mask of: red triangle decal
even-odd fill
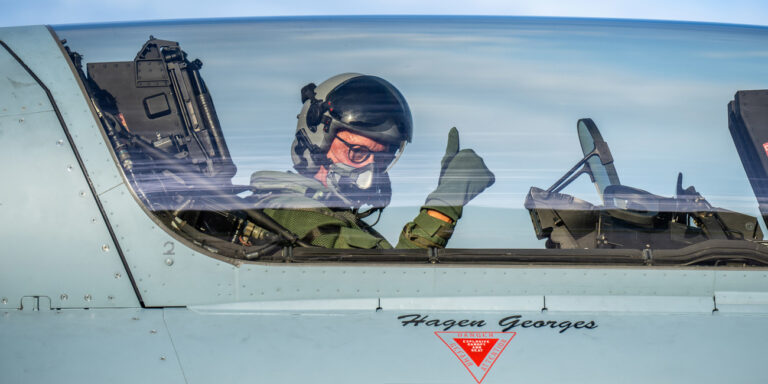
[[[483,338],[479,339],[455,338],[454,341],[456,341],[461,348],[466,352],[475,364],[479,367],[498,340],[497,338]]]
[[[516,334],[515,332],[438,332],[434,332],[459,360],[461,363],[469,372],[478,384],[482,382],[501,354]]]

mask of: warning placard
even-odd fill
[[[482,382],[494,364],[508,344],[516,334],[515,332],[434,332],[448,347],[460,361],[469,372],[478,384]]]

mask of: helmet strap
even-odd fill
[[[308,151],[309,151],[312,160],[315,165],[328,167],[331,163],[330,159],[327,158],[327,151],[323,151],[318,145],[311,143],[303,129],[296,131],[296,138],[300,146]]]

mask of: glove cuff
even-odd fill
[[[426,209],[422,209],[413,222],[408,223],[402,230],[398,247],[405,243],[405,248],[428,248],[433,247],[440,248],[444,248],[452,235],[455,224],[446,222],[430,216]]]
[[[454,223],[460,219],[462,215],[463,210],[463,206],[457,206],[445,205],[442,201],[436,200],[430,200],[428,199],[425,203],[425,205],[421,207],[422,211],[427,210],[433,210],[441,213],[447,216],[452,219]],[[441,205],[432,205],[437,203]]]

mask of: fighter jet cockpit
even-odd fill
[[[407,24],[407,32],[394,33],[387,19],[359,26],[362,35],[338,36],[332,26],[318,22],[316,31],[307,34],[281,23],[242,22],[237,37],[223,25],[174,25],[152,33],[152,25],[118,27],[112,41],[85,28],[62,28],[57,33],[68,38],[67,50],[83,82],[113,156],[137,204],[170,236],[205,254],[228,260],[270,262],[569,263],[672,265],[768,265],[760,202],[765,171],[758,166],[763,145],[759,138],[768,98],[734,70],[711,82],[711,73],[734,64],[720,57],[689,73],[690,63],[701,63],[702,42],[682,35],[671,41],[662,33],[644,39],[663,43],[642,47],[642,58],[627,43],[634,39],[633,30],[607,25],[568,25],[565,32],[545,24],[487,25],[488,30],[472,32],[448,20],[436,22],[434,31]],[[333,54],[310,40],[341,41]],[[274,28],[275,42],[248,32]],[[739,64],[752,73],[761,72],[758,65],[749,60]],[[665,58],[670,66],[650,66]]]
[[[150,37],[132,61],[108,63],[88,63],[87,74],[81,72],[107,135],[124,173],[140,201],[162,223],[200,246],[243,257],[276,250],[280,243],[279,234],[255,228],[254,221],[274,230],[276,223],[253,209],[237,195],[250,189],[249,185],[233,185],[232,178],[236,172],[213,101],[199,72],[203,64],[198,58],[191,61],[177,43]],[[79,62],[78,54],[72,56]]]
[[[3,245],[0,255],[0,382],[311,382],[434,383],[601,382],[765,382],[763,351],[768,343],[768,228],[768,27],[669,21],[489,16],[307,16],[158,21],[0,28],[0,158],[3,164],[0,204]],[[178,17],[171,11],[151,17]]]
[[[533,186],[526,197],[526,207],[530,212],[537,238],[546,240],[546,248],[582,248],[677,249],[709,240],[735,240],[758,241],[764,239],[756,217],[712,206],[693,186],[683,187],[683,174],[678,172],[674,197],[659,196],[643,190],[621,184],[609,146],[603,139],[595,123],[590,118],[578,120],[577,127],[578,137],[584,157],[550,187],[545,190]],[[597,206],[561,191],[582,174],[595,184],[595,188],[603,204]]]

